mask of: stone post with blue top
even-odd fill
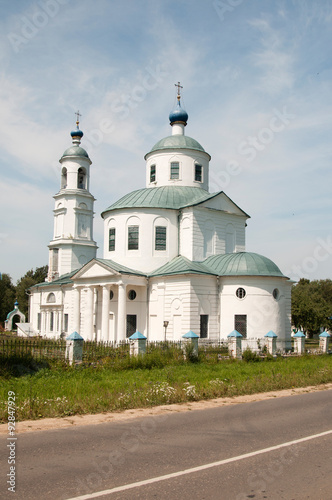
[[[294,334],[293,339],[294,337],[294,353],[301,355],[305,354],[305,334],[300,330],[299,330]]]
[[[328,353],[329,347],[329,343],[330,335],[326,330],[319,335],[319,348],[321,352],[321,353],[325,354]]]
[[[232,357],[238,359],[242,359],[242,335],[236,330],[234,330],[227,336],[228,340],[228,350],[230,357]]]
[[[129,337],[130,347],[130,356],[137,356],[142,354],[142,355],[146,353],[146,347],[147,337],[146,337],[138,331],[137,330],[134,334]]]
[[[70,365],[82,362],[83,354],[83,346],[84,340],[76,331],[69,335],[66,339],[66,349],[65,356],[66,360],[68,360]]]
[[[272,355],[272,356],[276,356],[277,346],[277,340],[278,336],[271,330],[263,337],[266,338],[267,343],[267,347],[268,353]]]
[[[186,354],[186,346],[191,345],[193,346],[193,355],[198,356],[198,342],[199,336],[191,330],[182,336],[184,348],[184,354]]]

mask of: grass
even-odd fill
[[[171,353],[169,349],[159,350],[138,358],[131,358],[127,356],[120,358],[108,357],[95,364],[86,364],[70,367],[61,362],[36,362],[30,357],[8,360],[1,365],[0,378],[0,422],[7,422],[7,391],[14,391],[16,395],[16,421],[49,417],[59,417],[145,407],[157,405],[255,393],[332,382],[332,356],[326,355],[256,360],[247,361],[229,360],[218,361],[214,353],[201,353],[198,362],[184,361],[180,351],[175,348]]]

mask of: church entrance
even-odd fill
[[[126,338],[128,338],[136,332],[137,328],[137,316],[135,315],[127,315],[126,334]]]

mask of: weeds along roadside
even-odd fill
[[[6,404],[8,391],[14,391],[16,395],[16,416],[18,421],[48,417],[62,417],[77,414],[95,413],[128,409],[230,396],[242,395],[332,382],[332,356],[326,355],[293,357],[285,359],[267,357],[263,359],[250,355],[247,360],[220,359],[213,349],[201,352],[198,358],[187,353],[186,360],[181,349],[173,347],[169,349],[156,349],[145,356],[133,357],[127,355],[120,357],[109,356],[92,363],[84,363],[71,368],[62,361],[50,360],[35,361],[30,355],[8,359],[1,363],[0,376],[0,422],[7,422],[7,408]]]

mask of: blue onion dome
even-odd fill
[[[181,107],[181,105],[179,98],[177,104],[175,108],[169,115],[170,124],[172,125],[174,123],[178,122],[182,123],[186,125],[188,120],[188,116],[187,112]]]
[[[77,129],[71,132],[70,134],[72,138],[77,137],[78,137],[82,138],[84,134],[83,133],[77,126]]]

